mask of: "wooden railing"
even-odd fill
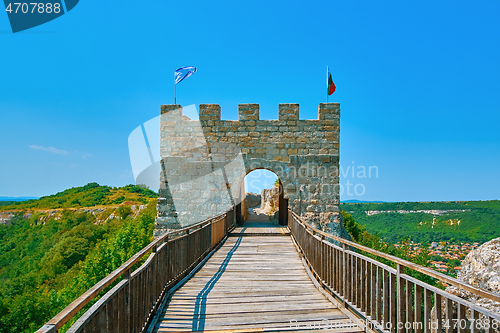
[[[410,262],[363,246],[318,230],[305,224],[294,212],[289,211],[288,223],[292,234],[307,264],[316,278],[329,293],[354,312],[371,327],[377,331],[419,333],[426,332],[499,332],[500,315],[405,274],[405,269],[414,270],[485,298],[500,302],[500,295],[483,290],[425,267]],[[394,264],[396,268],[391,267],[357,252],[354,249],[388,260]],[[336,241],[340,246],[332,243]]]
[[[147,327],[167,291],[183,278],[219,244],[234,226],[234,209],[224,214],[189,227],[172,231],[156,239],[113,272],[94,286],[73,302],[41,328],[37,333],[55,333],[103,290],[121,277],[122,279],[75,322],[67,332],[101,332],[132,333],[144,331]],[[137,263],[148,254],[150,254],[146,261],[135,272],[130,272],[133,265]]]

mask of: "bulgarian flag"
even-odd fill
[[[328,96],[333,94],[335,92],[336,88],[336,87],[332,79],[332,76],[329,70],[328,65],[327,68],[327,94]]]

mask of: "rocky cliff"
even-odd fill
[[[461,274],[459,279],[469,284],[491,292],[500,293],[500,237],[485,243],[475,250],[471,251],[464,260],[461,265]],[[448,287],[446,291],[465,299],[489,310],[500,314],[500,303],[486,298],[479,297],[469,292],[453,287]]]
[[[279,203],[279,187],[274,187],[270,189],[263,189],[261,195],[259,195],[260,201],[260,207],[252,209],[257,214],[264,214],[270,216],[272,221],[277,221],[278,217]]]
[[[48,209],[34,209],[23,212],[23,219],[29,219],[34,214],[39,214],[36,223],[45,224],[48,220],[52,218],[56,220],[60,219],[65,210],[73,212],[82,212],[91,214],[96,217],[96,223],[104,223],[113,218],[119,218],[118,208],[122,206],[130,206],[133,218],[137,217],[142,210],[146,208],[147,205],[138,205],[131,202],[125,202],[119,205],[110,205],[105,207],[95,208],[91,207],[87,208],[78,208],[56,209],[46,210]],[[18,211],[11,212],[7,211],[0,213],[0,224],[4,224],[9,225],[11,220]]]
[[[278,210],[279,208],[279,189],[278,187],[274,187],[270,189],[263,189],[261,195],[261,210],[268,211],[274,213],[274,211]]]
[[[485,243],[475,250],[471,251],[461,265],[461,274],[458,279],[472,285],[491,292],[500,293],[500,237]],[[500,313],[500,303],[486,298],[480,297],[472,293],[452,286],[445,289],[448,292],[495,313]],[[457,305],[453,302],[452,312],[455,319],[457,315]],[[434,306],[432,310],[431,319],[433,323],[436,319],[436,310]],[[443,313],[446,313],[446,303],[443,299],[441,306]],[[466,309],[466,318],[471,319],[470,309]],[[478,319],[485,320],[484,316],[480,314]],[[438,333],[434,327],[431,332]],[[492,331],[499,332],[497,329]]]

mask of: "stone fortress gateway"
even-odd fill
[[[244,199],[243,178],[254,169],[267,169],[278,175],[283,189],[283,194],[292,210],[312,225],[338,236],[347,237],[339,210],[340,197],[339,190],[339,155],[340,103],[319,103],[318,120],[299,120],[299,104],[279,104],[279,120],[259,120],[259,104],[239,104],[237,121],[221,120],[221,110],[218,104],[200,104],[199,109],[199,121],[183,116],[181,105],[165,105],[161,106],[160,141],[161,170],[157,217],[155,227],[155,237],[169,229],[180,228],[223,213]]]

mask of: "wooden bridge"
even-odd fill
[[[406,274],[412,270],[500,303],[500,295],[485,291],[429,269],[328,234],[307,225],[293,211],[283,214],[282,225],[274,225],[260,221],[248,221],[241,226],[235,226],[235,215],[233,210],[220,216],[183,229],[172,231],[157,239],[72,303],[40,329],[39,333],[53,333],[59,330],[94,302],[74,323],[67,332],[115,332],[119,333],[193,331],[216,332],[278,332],[282,331],[305,332],[316,330],[323,332],[483,332],[496,332],[500,316]],[[132,273],[131,268],[147,256],[147,260]]]

